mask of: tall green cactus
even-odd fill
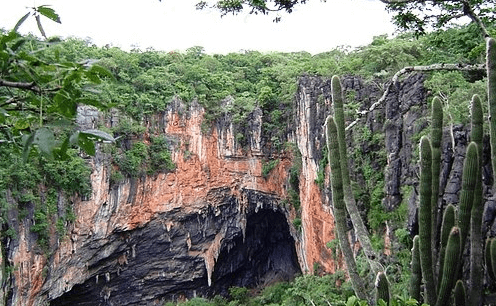
[[[337,133],[341,163],[341,169],[346,208],[350,216],[356,235],[359,240],[371,267],[375,273],[379,272],[382,268],[378,266],[374,260],[377,256],[372,247],[368,231],[362,219],[354,198],[354,194],[351,185],[348,164],[348,158],[346,146],[345,128],[345,124],[342,87],[338,76],[333,76],[331,80],[331,91],[334,114],[334,118],[337,128]]]
[[[496,239],[492,238],[494,239],[491,239],[490,250],[490,260],[493,276],[496,276]]]
[[[447,305],[455,282],[453,277],[457,272],[458,263],[460,258],[461,246],[461,237],[460,229],[456,226],[452,228],[449,236],[447,245],[446,249],[446,253],[443,266],[443,274],[441,284],[439,288],[439,293],[437,299],[436,306],[443,306]]]
[[[463,283],[463,281],[459,280],[456,283],[453,295],[454,295],[454,306],[465,306],[466,304],[466,292],[465,287]],[[473,305],[479,305],[477,304],[470,304]]]
[[[478,95],[474,95],[471,102],[471,141],[477,145],[478,153],[478,171],[475,188],[471,214],[470,229],[471,242],[470,245],[470,279],[469,284],[471,289],[469,293],[470,305],[480,305],[481,301],[483,284],[483,255],[482,220],[484,207],[481,168],[482,170],[483,136],[483,116],[482,103]]]
[[[438,285],[438,289],[441,283],[442,278],[444,261],[447,243],[451,229],[455,226],[456,219],[455,212],[455,207],[451,204],[449,204],[444,211],[442,224],[441,231],[439,257],[439,262]]]
[[[471,213],[476,183],[479,172],[478,166],[479,166],[478,148],[475,142],[471,142],[467,148],[466,154],[464,162],[462,184],[462,189],[460,194],[459,207],[458,226],[460,229],[461,247],[463,249],[470,225]]]
[[[346,209],[344,201],[343,186],[343,182],[341,170],[341,163],[347,161],[343,161],[340,157],[337,128],[334,119],[329,116],[326,121],[326,137],[328,149],[328,155],[330,163],[331,173],[331,177],[332,197],[334,209],[334,215],[339,243],[344,257],[355,294],[361,299],[368,300],[370,301],[370,297],[366,291],[363,282],[359,276],[353,252],[347,238],[346,213]]]
[[[390,298],[389,281],[388,281],[385,273],[380,271],[377,275],[375,284],[376,290],[376,303],[381,299],[388,304],[389,304]]]
[[[491,143],[492,165],[493,173],[496,173],[496,41],[492,38],[488,38],[486,46],[486,57],[487,79],[488,79],[487,86],[488,101],[489,107],[490,129],[490,145]]]
[[[422,275],[421,274],[420,254],[419,247],[419,237],[420,236],[416,235],[413,240],[411,271],[410,286],[409,290],[410,296],[418,301],[420,300],[421,296],[420,292],[421,288]]]
[[[489,238],[489,236],[486,240],[485,244],[484,253],[486,268],[486,270],[489,276],[493,281],[496,280],[495,273],[494,275],[492,264],[491,250],[492,240],[493,242],[494,238]]]
[[[441,100],[437,97],[435,97],[432,102],[431,137],[432,159],[432,199],[431,206],[432,212],[431,229],[432,243],[433,261],[436,261],[437,237],[438,202],[439,194],[439,180],[441,165],[441,146],[442,138],[443,116],[443,108]]]
[[[434,305],[436,300],[436,291],[434,279],[432,257],[431,228],[431,220],[432,212],[431,207],[432,185],[432,155],[430,142],[428,138],[425,136],[421,138],[420,145],[420,188],[419,223],[420,255],[422,275],[425,282],[426,302],[431,305]]]

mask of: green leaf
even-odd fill
[[[30,12],[27,13],[18,21],[13,29],[13,31],[17,32],[19,28],[29,16],[32,13]]]
[[[74,70],[64,79],[63,84],[64,86],[68,86],[69,85],[73,82],[79,83],[79,82],[81,79],[81,72],[78,70]]]
[[[355,306],[358,302],[358,298],[355,296],[350,296],[347,301],[346,306]]]
[[[67,153],[68,148],[69,148],[70,139],[69,135],[68,137],[66,137],[60,148],[58,148],[54,149],[54,157],[59,160],[65,160],[69,157]]]
[[[28,40],[25,39],[19,39],[11,48],[11,50],[15,52],[16,51]]]
[[[0,36],[0,46],[5,46],[5,44],[19,37],[21,35],[14,31],[10,31],[7,35],[4,35]]]
[[[93,137],[94,138],[105,141],[114,142],[115,142],[115,138],[111,135],[105,132],[104,131],[91,129],[91,130],[82,131],[81,130],[80,135],[86,135],[86,137],[91,138]]]
[[[37,7],[36,11],[40,13],[42,15],[60,24],[61,22],[59,15],[51,8],[47,7],[46,5],[42,5],[42,6]]]
[[[10,116],[8,112],[8,111],[3,108],[0,107],[0,115],[7,117],[8,117]]]
[[[18,130],[22,130],[26,129],[30,126],[30,122],[24,118],[21,118],[15,122],[14,127],[14,128]]]
[[[76,144],[78,143],[79,135],[79,133],[81,132],[77,131],[76,132],[72,134],[69,138],[70,145],[71,144]]]
[[[89,138],[87,134],[81,132],[79,133],[78,142],[80,148],[84,150],[84,152],[91,156],[94,156],[96,151],[95,149],[95,145],[93,140]]]
[[[64,90],[60,90],[54,97],[54,101],[56,102],[56,108],[54,111],[58,112],[63,115],[67,117],[72,117],[76,115],[77,109],[75,101],[73,101],[69,95],[69,93]]]
[[[89,70],[85,70],[87,71],[84,71],[85,76],[93,83],[96,84],[101,84],[102,81],[101,81],[100,77],[96,74]]]
[[[46,128],[39,128],[35,133],[33,144],[37,145],[41,152],[45,153],[47,155],[51,155],[56,143],[55,141],[55,137],[53,133],[50,129]]]
[[[108,70],[105,68],[101,66],[96,64],[92,64],[90,69],[89,70],[91,73],[96,75],[100,77],[107,77],[111,79],[111,80],[115,80],[115,78],[113,74]]]
[[[29,135],[23,135],[22,140],[23,149],[22,156],[23,161],[26,162],[28,158],[31,147],[32,146],[35,134],[36,133],[32,133]]]
[[[44,30],[41,23],[40,16],[41,15],[37,15],[35,16],[38,28],[41,34],[45,39],[47,38]]]

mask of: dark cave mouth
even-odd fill
[[[224,246],[219,255],[212,277],[212,284],[215,294],[227,295],[228,288],[235,286],[251,288],[264,287],[282,281],[289,281],[302,272],[298,262],[294,239],[291,235],[288,222],[284,214],[280,210],[262,209],[248,216],[244,239],[240,236],[234,238],[233,243]]]
[[[140,260],[140,256],[129,260],[129,265],[119,273],[114,273],[111,265],[102,262],[111,275],[110,281],[106,282],[102,274],[99,281],[95,276],[76,286],[50,302],[50,306],[73,305],[147,305],[152,301],[170,301],[182,297],[190,298],[196,296],[212,297],[216,295],[228,296],[230,287],[261,288],[282,281],[290,281],[301,272],[297,257],[294,239],[291,235],[288,221],[282,209],[262,208],[256,213],[252,210],[248,213],[244,238],[241,229],[236,226],[230,227],[225,222],[222,226],[228,226],[227,232],[213,271],[210,286],[208,284],[206,269],[202,258],[186,256],[187,247],[181,245],[183,265],[171,269],[181,275],[187,275],[203,271],[191,278],[179,280],[158,278],[147,282],[145,286],[139,281],[147,275],[141,272],[150,269],[150,265],[162,268],[178,255],[169,251],[174,249],[175,237],[184,237],[186,232],[171,233],[171,242],[159,240],[155,237],[164,236],[159,233],[155,236],[138,232],[131,233],[131,240],[139,244],[150,244],[149,256],[156,261]],[[151,225],[150,232],[158,230]],[[203,236],[199,231],[197,237]],[[192,220],[197,220],[195,216]]]

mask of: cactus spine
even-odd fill
[[[431,207],[431,197],[432,193],[431,189],[432,185],[432,155],[430,142],[428,138],[424,136],[421,138],[420,145],[420,192],[419,221],[420,256],[422,275],[425,282],[426,298],[427,304],[434,305],[436,300],[436,292],[435,287],[432,261],[431,224],[431,216],[432,212]]]
[[[350,180],[348,165],[347,161],[348,161],[345,136],[345,125],[342,88],[339,77],[337,76],[333,76],[331,82],[331,89],[334,113],[334,118],[337,129],[337,137],[339,145],[339,150],[341,161],[341,169],[346,208],[350,216],[356,234],[372,269],[376,273],[382,269],[376,265],[373,259],[377,257],[370,241],[369,234],[364,224],[354,198]]]
[[[420,236],[416,235],[413,240],[412,256],[411,269],[410,288],[410,296],[418,301],[420,300],[421,296],[420,291],[422,278],[421,273],[420,255],[419,246],[419,237]]]
[[[478,158],[478,173],[477,175],[471,214],[470,229],[471,240],[470,249],[470,293],[470,305],[480,305],[481,301],[483,284],[483,268],[482,264],[483,260],[483,255],[482,220],[484,207],[483,198],[482,178],[481,174],[482,162],[483,118],[482,103],[478,95],[474,95],[471,104],[471,141],[477,144]]]
[[[344,200],[343,185],[341,169],[341,160],[339,150],[338,136],[337,129],[334,119],[332,117],[328,117],[326,121],[326,134],[328,150],[328,155],[330,163],[331,173],[331,177],[332,197],[334,209],[334,215],[339,243],[345,260],[354,291],[358,298],[366,300],[368,296],[362,281],[359,275],[353,253],[347,238],[346,211]]]
[[[387,304],[389,304],[390,298],[389,283],[387,279],[386,274],[383,272],[379,272],[377,275],[375,284],[376,290],[376,303],[380,300],[382,299]]]
[[[451,230],[448,240],[444,262],[443,269],[443,274],[436,305],[439,306],[443,306],[448,305],[448,303],[454,283],[454,276],[457,272],[458,262],[460,258],[461,243],[460,230],[459,228],[455,226]]]

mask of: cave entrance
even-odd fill
[[[295,246],[286,214],[276,199],[268,195],[248,190],[244,195],[248,202],[245,216],[239,210],[239,202],[227,190],[222,201],[223,205],[215,206],[208,206],[204,214],[185,214],[179,210],[164,214],[152,220],[145,226],[126,233],[116,233],[109,237],[101,247],[93,247],[96,253],[88,267],[91,271],[91,276],[82,283],[74,285],[69,291],[49,301],[51,306],[114,305],[153,305],[175,300],[197,296],[212,297],[216,295],[228,295],[229,288],[234,287],[260,288],[281,281],[288,281],[301,272]],[[209,286],[204,258],[193,252],[205,250],[205,246],[211,246],[220,232],[225,233],[217,259],[211,275],[211,285]],[[164,225],[164,220],[177,220],[177,224],[168,229]],[[120,264],[119,259],[124,254],[128,254],[126,263]],[[243,235],[242,224],[247,224]],[[96,256],[105,252],[105,256]]]
[[[294,239],[291,235],[287,220],[283,212],[270,209],[262,209],[255,213],[250,214],[247,218],[245,237],[241,234],[234,238],[230,243],[223,245],[212,275],[212,284],[215,294],[227,295],[229,288],[234,286],[251,288],[264,287],[280,281],[290,281],[301,272],[297,257]]]

